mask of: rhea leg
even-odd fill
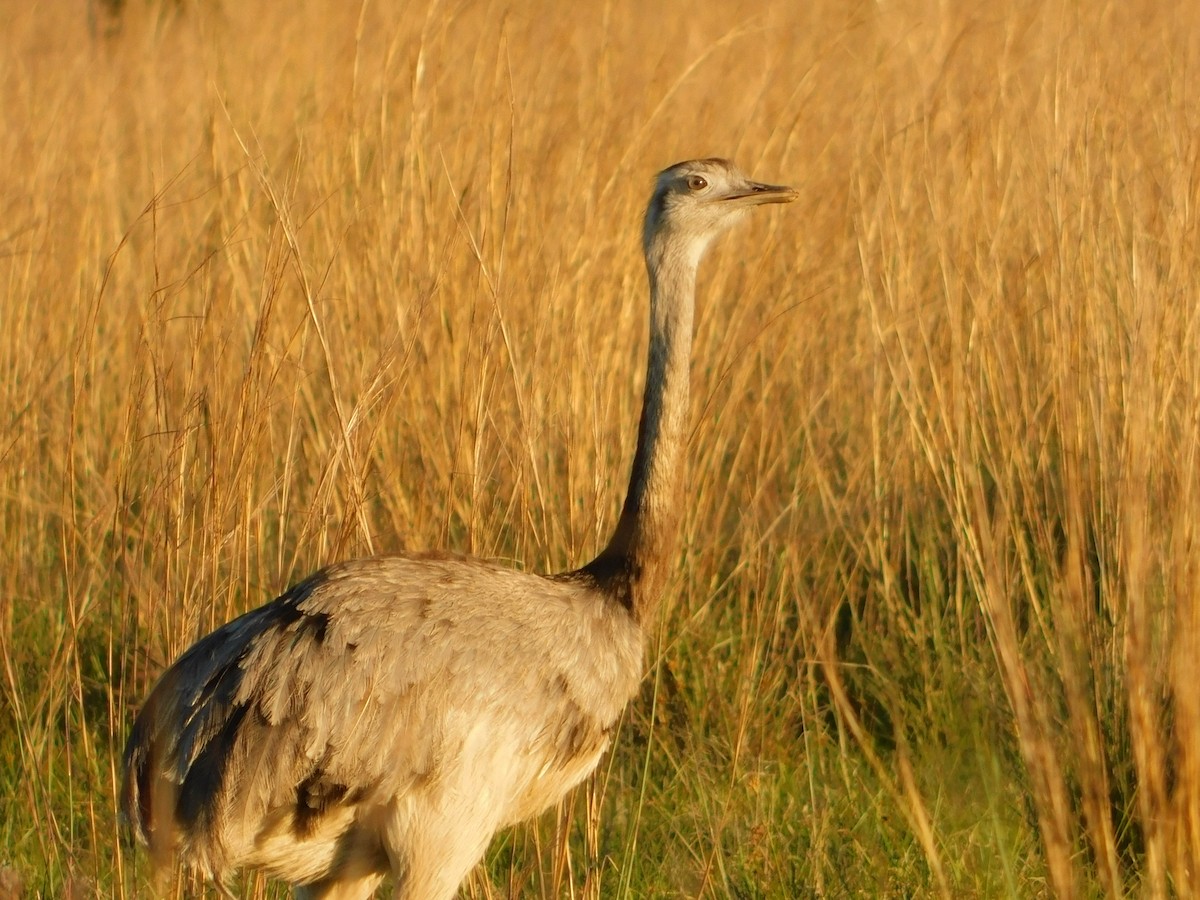
[[[400,812],[388,827],[388,853],[396,883],[394,900],[453,900],[457,895],[459,887],[484,853],[499,823],[489,813],[473,819],[468,809],[441,810],[440,815],[417,818]]]
[[[366,900],[372,896],[383,879],[383,875],[372,873],[355,878],[330,879],[294,888],[293,893],[295,900]]]

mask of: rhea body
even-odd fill
[[[645,394],[629,488],[615,532],[598,557],[577,570],[545,576],[514,571],[487,561],[441,554],[369,558],[334,564],[196,642],[160,677],[135,722],[125,750],[121,815],[159,870],[182,864],[211,878],[224,893],[232,872],[249,866],[289,882],[299,898],[366,898],[390,872],[398,899],[441,900],[453,896],[498,829],[540,814],[594,770],[643,674],[645,631],[654,614],[676,525],[680,460],[687,426],[689,365],[696,270],[709,241],[757,205],[794,200],[792,189],[753,182],[726,160],[708,159],[676,164],[659,174],[644,222],[643,243],[650,285],[650,344]]]

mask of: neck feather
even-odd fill
[[[689,372],[697,256],[684,246],[677,253],[651,243],[646,250],[651,296],[648,367],[635,455],[624,506],[613,536],[601,554],[584,569],[600,581],[628,607],[638,621],[646,622],[656,609],[677,530],[680,471],[688,424]]]

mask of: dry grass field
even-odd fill
[[[197,637],[327,562],[353,555],[442,546],[545,572],[590,559],[614,523],[632,454],[646,347],[646,298],[638,222],[656,170],[682,158],[719,154],[802,193],[723,239],[701,270],[687,499],[680,547],[646,685],[594,782],[557,815],[504,834],[462,892],[468,898],[1183,897],[1200,894],[1200,15],[1196,3],[932,0],[561,4],[557,2],[129,0],[120,16],[76,2],[4,3],[0,37],[0,882],[31,897],[146,896],[145,857],[119,842],[114,807],[119,755],[132,715],[159,671]],[[282,896],[280,887],[249,877],[246,896]]]

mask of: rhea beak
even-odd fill
[[[726,201],[732,201],[742,205],[759,205],[775,203],[790,203],[798,197],[798,191],[786,186],[750,182],[743,188],[723,198]]]

